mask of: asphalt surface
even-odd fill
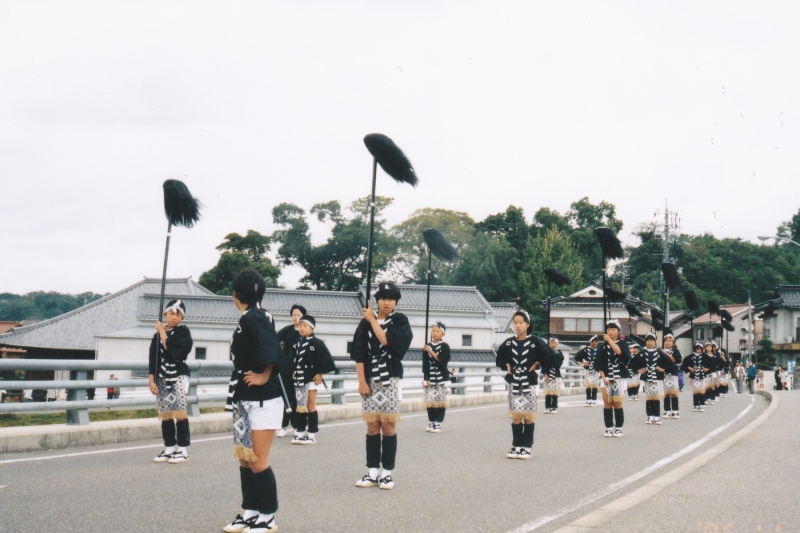
[[[322,425],[316,446],[291,446],[288,438],[276,440],[269,457],[277,478],[280,503],[277,521],[282,532],[352,532],[384,530],[395,532],[496,532],[553,531],[678,465],[732,434],[767,409],[765,398],[733,394],[700,415],[684,409],[681,420],[665,420],[662,426],[645,425],[644,401],[626,403],[625,437],[618,439],[603,438],[602,407],[585,408],[580,396],[562,398],[559,414],[538,416],[532,461],[506,460],[511,441],[510,421],[502,404],[448,410],[442,434],[427,434],[425,413],[406,414],[400,426],[395,490],[361,489],[352,486],[364,473],[364,423],[354,420]],[[152,463],[161,446],[155,441],[61,451],[0,455],[0,532],[217,532],[241,510],[238,470],[229,435],[197,437],[190,449],[190,461],[182,466]],[[642,509],[631,509],[614,531],[692,531],[697,529],[652,529],[649,522],[655,513],[678,514],[673,506],[693,505],[681,498]],[[693,451],[669,461],[664,460],[726,424],[730,425]],[[713,461],[702,478],[714,483],[726,469]],[[713,517],[700,511],[686,523],[693,528]],[[770,450],[791,450],[792,441],[771,443]],[[684,408],[692,403],[687,390],[680,396]],[[661,461],[661,468],[646,470]]]

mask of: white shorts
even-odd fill
[[[325,387],[322,384],[318,385],[314,382],[312,381],[306,384],[307,388],[307,390],[311,391],[312,390],[319,390]]]
[[[276,430],[282,428],[282,421],[284,410],[284,403],[283,398],[279,398],[263,401],[263,408],[260,401],[244,401],[240,402],[247,410],[251,430]]]

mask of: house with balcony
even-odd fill
[[[779,285],[774,292],[771,300],[755,305],[755,311],[763,321],[761,337],[770,339],[776,351],[776,363],[793,371],[800,356],[800,285]]]

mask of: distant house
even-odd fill
[[[693,323],[694,337],[695,341],[705,343],[709,341],[715,342],[721,347],[726,349],[732,360],[741,360],[743,355],[747,353],[748,304],[732,304],[730,305],[720,305],[721,309],[728,311],[732,315],[735,331],[729,332],[721,327],[721,316],[707,313],[694,319]]]
[[[755,306],[755,310],[763,320],[762,337],[770,339],[776,351],[776,363],[786,368],[794,368],[796,359],[800,356],[800,285],[779,285],[775,290],[772,299]]]
[[[0,321],[0,335],[8,332],[15,327],[19,327],[21,325],[20,322],[14,321]]]
[[[512,324],[512,319],[514,314],[518,310],[518,306],[514,303],[496,302],[490,304],[492,308],[492,320],[496,323],[497,327],[494,334],[493,341],[493,348],[496,350],[506,339],[515,334]]]

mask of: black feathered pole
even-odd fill
[[[689,289],[684,292],[684,296],[686,301],[687,306],[690,310],[690,324],[692,339],[692,348],[694,345],[694,336],[693,323],[694,313],[699,307],[699,302],[697,298],[696,294],[694,290]]]
[[[425,333],[425,338],[428,339],[430,295],[432,272],[432,254],[445,261],[451,262],[457,260],[459,256],[458,252],[437,229],[427,229],[423,231],[423,236],[426,242],[428,249],[427,285],[426,296]]]
[[[178,180],[165,180],[163,185],[165,214],[168,220],[168,228],[166,240],[159,305],[159,310],[157,314],[158,320],[160,320],[160,314],[164,304],[169,249],[172,226],[182,226],[190,229],[200,218],[199,210],[201,205],[197,199],[193,197],[184,183]]]
[[[555,283],[558,287],[562,287],[571,284],[571,279],[566,275],[552,268],[547,268],[543,271],[548,279],[547,308],[547,337],[549,342],[550,334],[551,297],[551,283]]]
[[[397,182],[409,184],[416,187],[418,181],[413,166],[399,147],[388,137],[382,134],[375,133],[366,135],[363,140],[366,147],[373,157],[372,182],[370,205],[369,237],[367,255],[366,290],[366,301],[368,306],[370,301],[374,228],[374,224],[376,201],[376,181],[378,165]]]
[[[595,235],[600,245],[602,254],[602,278],[604,330],[608,320],[607,317],[606,277],[607,259],[620,259],[624,257],[624,251],[618,238],[610,228],[606,227],[599,227],[594,230]]]

